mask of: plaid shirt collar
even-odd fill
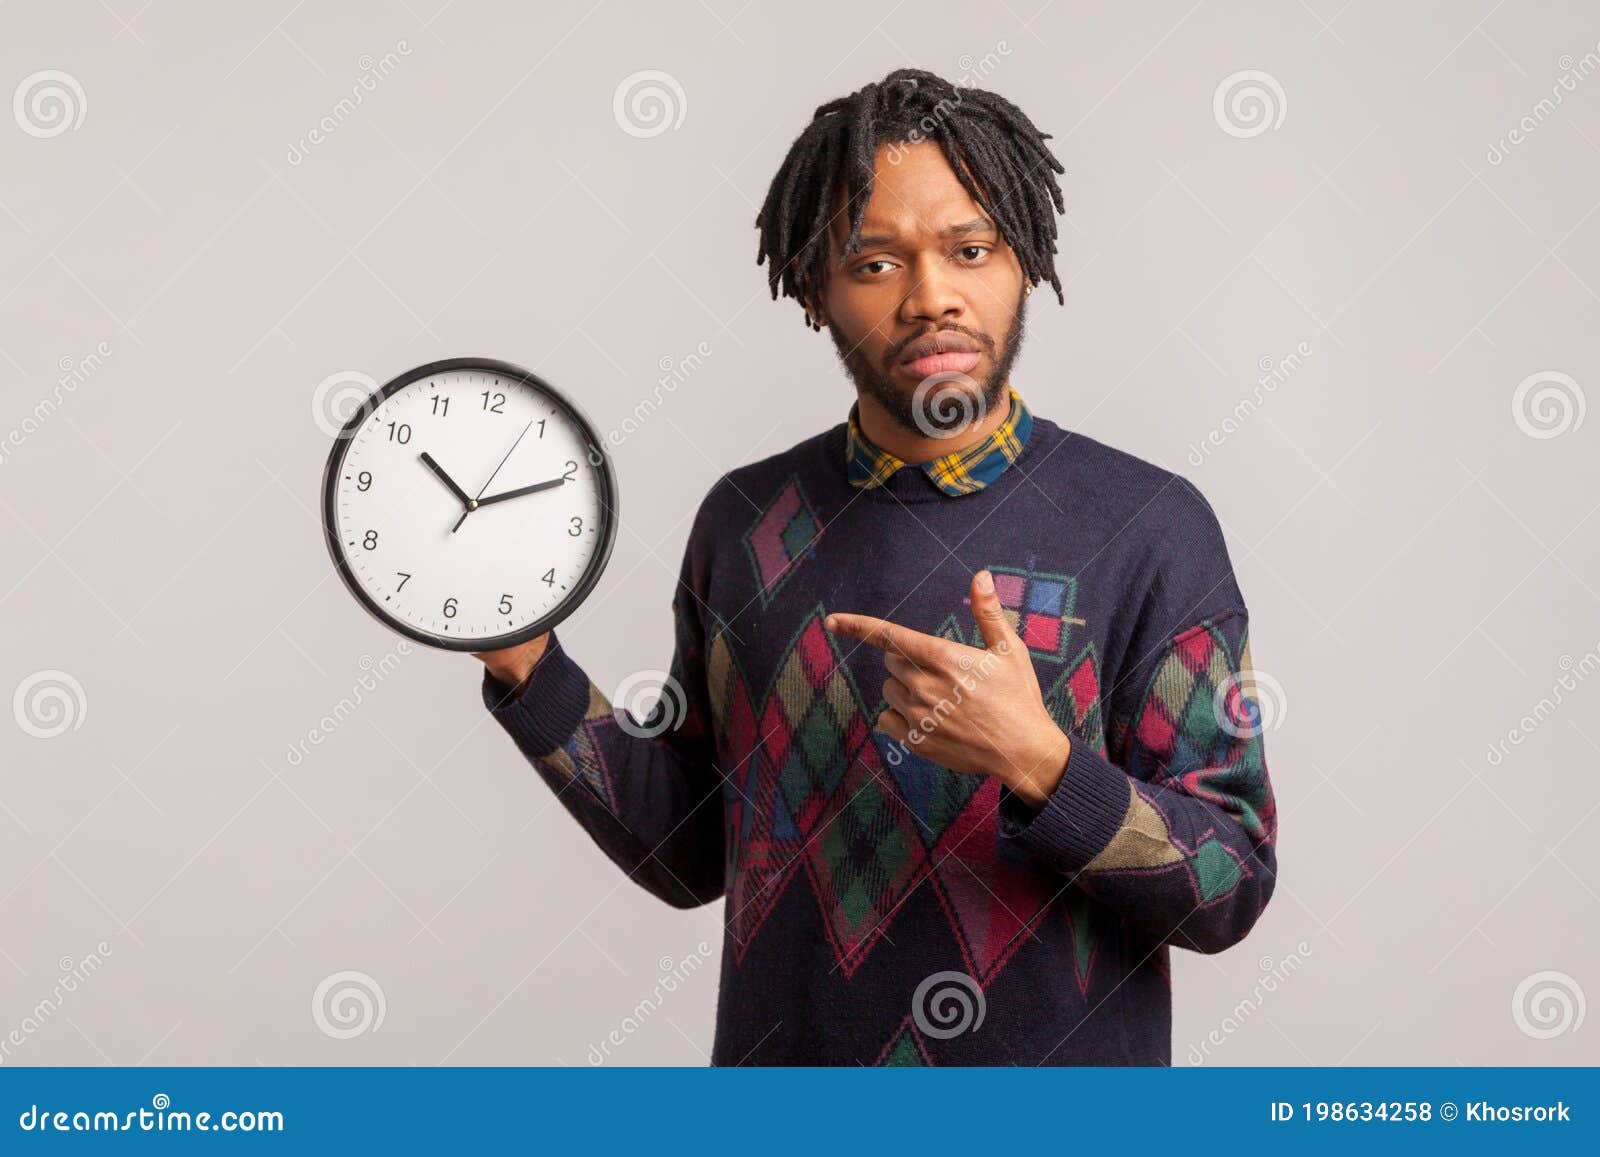
[[[922,463],[920,467],[939,490],[952,497],[979,491],[996,479],[1020,454],[1030,435],[1032,427],[1031,413],[1013,388],[1009,393],[1010,407],[1006,420],[982,441]],[[848,481],[857,488],[879,487],[897,470],[908,464],[867,440],[857,424],[858,404],[853,404],[848,417],[846,457]]]

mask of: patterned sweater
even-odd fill
[[[1170,946],[1219,953],[1247,935],[1274,891],[1276,822],[1249,665],[1246,612],[1213,511],[1184,479],[1034,416],[1019,455],[977,490],[954,497],[916,466],[853,484],[847,465],[857,432],[845,423],[720,479],[699,507],[672,602],[677,637],[660,709],[643,721],[613,706],[554,638],[519,695],[484,674],[484,703],[602,851],[644,889],[680,908],[723,899],[725,923],[713,1064],[1171,1064]],[[822,630],[828,611],[864,613],[982,647],[968,604],[970,577],[986,566],[1031,655],[1048,710],[1074,740],[1061,783],[1037,813],[990,777],[954,774],[873,729],[887,676],[880,652]]]

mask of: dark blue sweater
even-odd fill
[[[1171,1064],[1170,946],[1219,953],[1247,935],[1274,891],[1276,822],[1248,659],[1246,613],[1212,509],[1184,479],[1038,417],[1019,458],[981,491],[951,498],[913,466],[866,490],[846,482],[844,424],[722,478],[700,505],[673,600],[677,640],[660,718],[620,717],[555,638],[518,696],[485,674],[484,702],[599,847],[643,888],[681,908],[727,899],[713,1064]],[[1049,711],[1074,740],[1060,786],[1036,813],[989,777],[953,774],[872,729],[887,674],[879,651],[822,631],[826,612],[859,612],[982,647],[967,601],[972,573],[987,566],[1031,653]]]

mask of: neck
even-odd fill
[[[908,464],[918,465],[979,443],[1004,424],[1010,414],[1010,388],[1008,383],[1002,395],[1003,403],[994,407],[978,424],[948,438],[932,438],[906,428],[892,418],[880,403],[865,394],[858,394],[857,422],[864,436],[874,445]]]

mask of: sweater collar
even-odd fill
[[[936,487],[947,495],[958,496],[981,490],[1000,476],[1021,453],[1032,431],[1031,413],[1015,390],[1009,391],[1010,408],[1006,420],[983,440],[920,464],[921,468]],[[847,426],[846,459],[848,481],[853,487],[869,489],[881,486],[895,472],[909,464],[872,444],[861,431],[858,422],[859,403],[851,406]]]

